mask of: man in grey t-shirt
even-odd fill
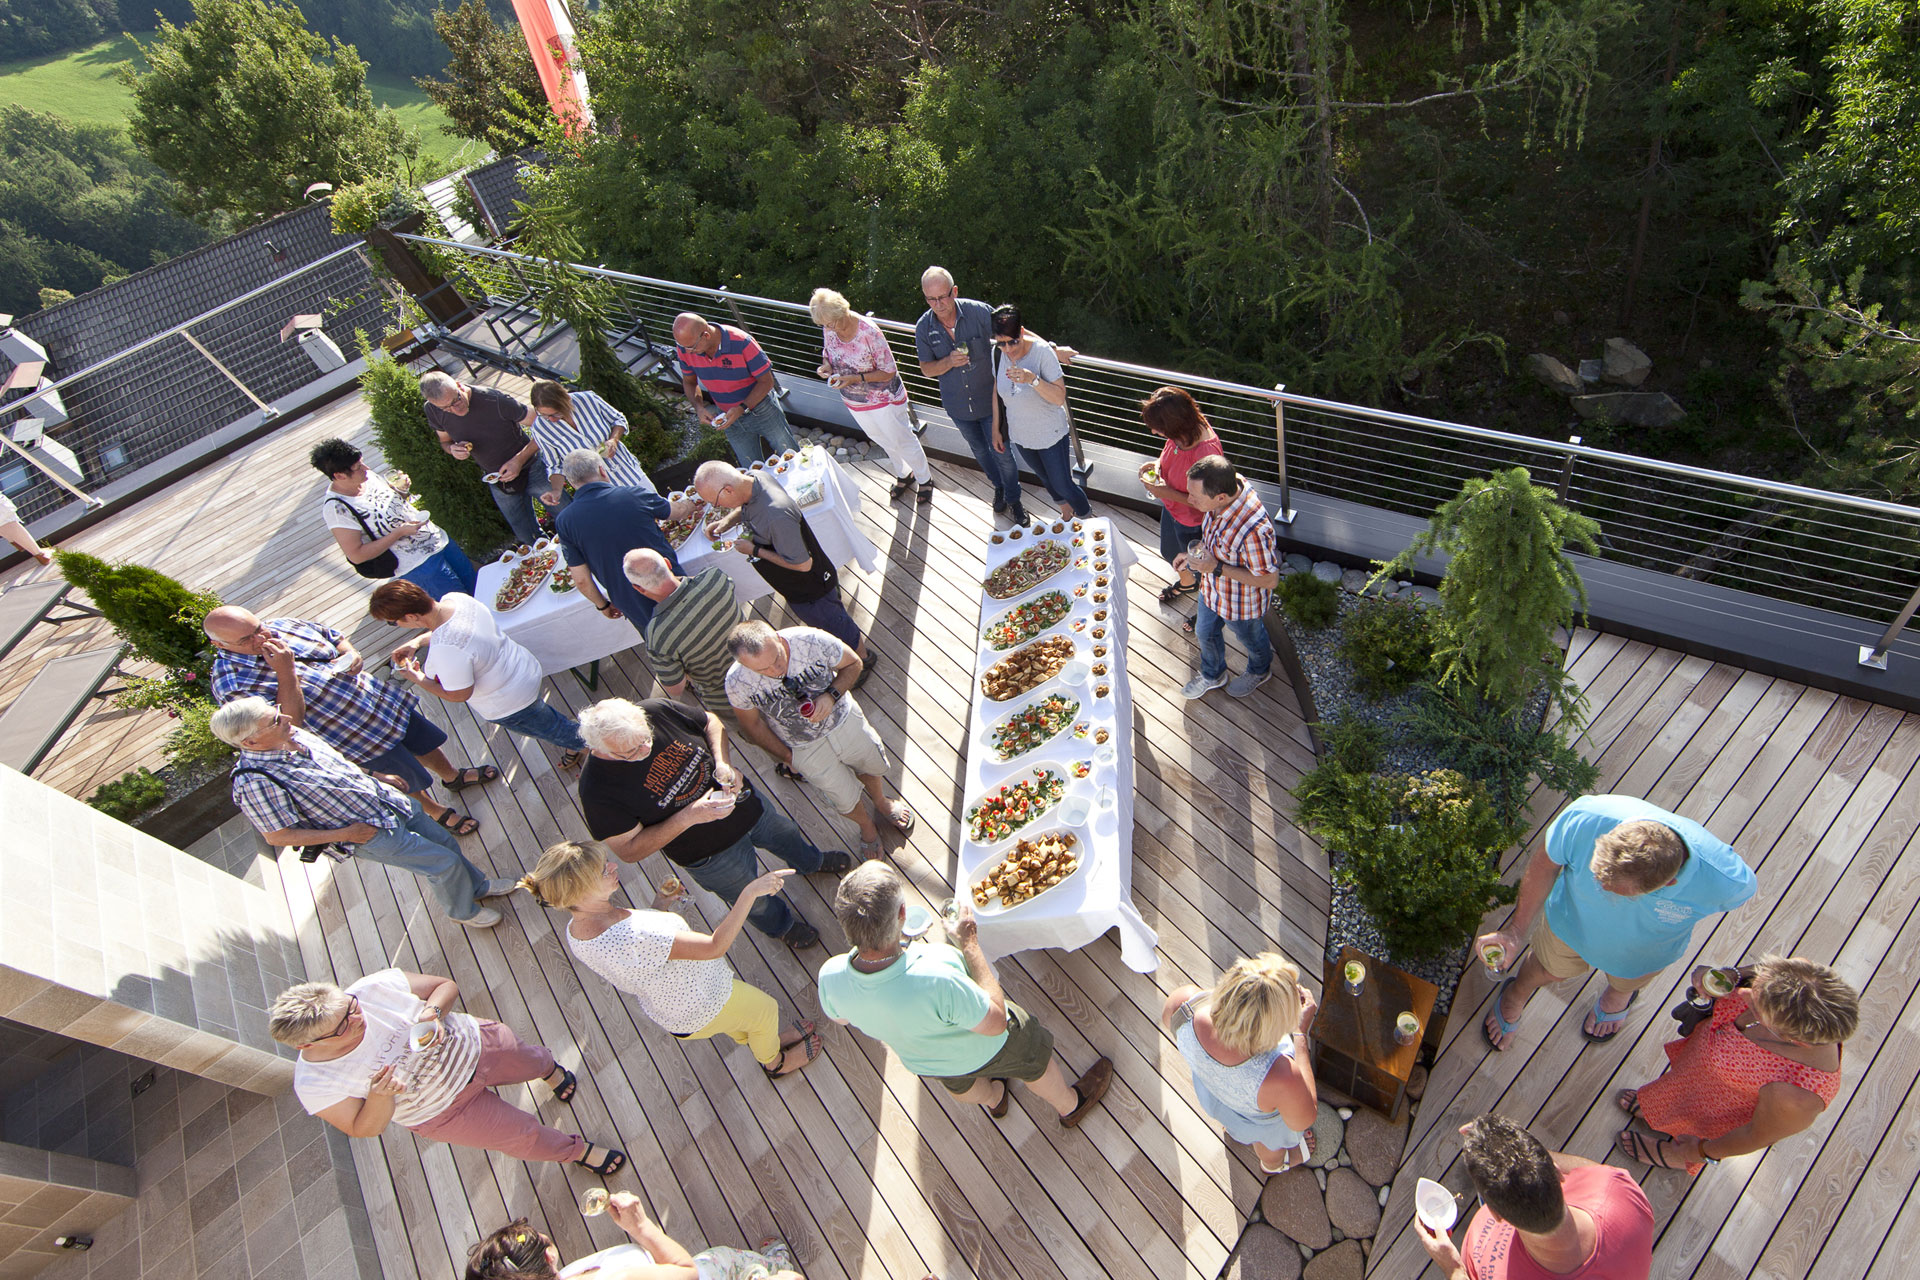
[[[427,417],[443,450],[455,458],[473,461],[489,479],[488,492],[520,544],[531,544],[542,535],[533,510],[533,494],[547,490],[550,478],[529,429],[537,416],[531,407],[498,388],[473,387],[436,370],[423,375],[420,382]]]

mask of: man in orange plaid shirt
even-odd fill
[[[1189,502],[1203,512],[1199,550],[1176,556],[1173,567],[1194,572],[1199,578],[1199,607],[1194,630],[1200,646],[1200,673],[1182,688],[1182,695],[1191,701],[1225,685],[1230,696],[1246,697],[1269,678],[1273,652],[1264,620],[1278,577],[1277,533],[1255,491],[1223,456],[1199,459],[1189,472]],[[1247,671],[1229,681],[1226,670],[1224,629],[1231,629],[1248,651]]]

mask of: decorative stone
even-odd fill
[[[1336,1110],[1323,1099],[1318,1104],[1317,1116],[1313,1126],[1317,1146],[1307,1162],[1310,1167],[1319,1168],[1331,1167],[1342,1145],[1344,1134],[1344,1124]]]
[[[1642,383],[1651,371],[1651,360],[1644,352],[1623,338],[1611,338],[1606,341],[1602,365],[1602,380],[1619,385],[1637,387]]]
[[[1304,1261],[1292,1243],[1278,1230],[1263,1224],[1253,1224],[1245,1230],[1220,1280],[1299,1280]]]
[[[1408,588],[1408,594],[1414,599],[1425,605],[1437,607],[1441,601],[1440,594],[1437,589],[1421,585],[1415,585]]]
[[[1582,393],[1586,388],[1578,375],[1563,363],[1548,355],[1535,353],[1525,359],[1525,367],[1529,373],[1552,390],[1561,394],[1569,396]]]
[[[1342,1167],[1347,1167],[1351,1165],[1351,1157],[1343,1149],[1337,1158],[1336,1163]]]
[[[1337,1114],[1343,1121],[1351,1119],[1354,1113],[1352,1108],[1345,1107],[1341,1107],[1337,1109]]]
[[[1423,1064],[1416,1064],[1410,1073],[1406,1088],[1406,1096],[1411,1101],[1418,1101],[1424,1096],[1424,1092],[1428,1082],[1428,1070]]]
[[[1326,1196],[1326,1209],[1333,1226],[1347,1237],[1372,1237],[1379,1227],[1381,1206],[1376,1202],[1374,1189],[1353,1170],[1344,1168],[1331,1171]]]
[[[1342,581],[1343,571],[1340,565],[1330,561],[1318,561],[1313,564],[1312,571],[1315,576],[1323,581],[1336,584]]]
[[[1391,1186],[1380,1186],[1378,1190],[1376,1199],[1379,1205],[1384,1208],[1390,1197]]]
[[[1348,1240],[1314,1255],[1303,1270],[1303,1280],[1363,1280],[1365,1258],[1358,1241]]]
[[[1391,1122],[1378,1112],[1363,1108],[1356,1112],[1346,1129],[1345,1153],[1350,1157],[1355,1172],[1369,1183],[1377,1186],[1391,1183],[1399,1164],[1408,1131],[1407,1121]]]
[[[848,450],[843,446],[841,447],[836,447],[833,452],[835,457],[843,459],[848,457]]]
[[[1287,553],[1284,557],[1284,563],[1287,571],[1291,573],[1309,573],[1313,571],[1314,563],[1311,558],[1300,553]]]
[[[1331,1223],[1326,1211],[1325,1199],[1311,1170],[1302,1166],[1296,1166],[1283,1173],[1268,1178],[1259,1200],[1264,1222],[1301,1244],[1316,1249],[1325,1248],[1331,1241]]]
[[[1320,1189],[1324,1192],[1326,1188],[1328,1179],[1325,1169],[1315,1169],[1315,1175]]]
[[[1302,1244],[1297,1247],[1303,1259],[1311,1259],[1314,1255],[1314,1250],[1309,1246]]]
[[[1572,320],[1571,314],[1563,310],[1557,310],[1552,313],[1552,320],[1554,324],[1563,328],[1572,324]]]
[[[1685,409],[1669,395],[1663,392],[1619,392],[1576,396],[1570,402],[1578,415],[1585,419],[1654,428],[1670,427],[1685,417]]]
[[[1596,359],[1587,359],[1579,362],[1578,375],[1584,384],[1591,385],[1599,382],[1602,375],[1603,361]]]
[[[1347,1235],[1335,1227],[1332,1232],[1332,1240],[1335,1245],[1347,1239]]]
[[[1347,569],[1340,575],[1340,584],[1343,590],[1351,594],[1360,594],[1369,580],[1370,575],[1360,569]]]

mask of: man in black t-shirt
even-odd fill
[[[580,716],[580,728],[590,753],[579,783],[579,799],[589,831],[625,862],[636,862],[657,851],[684,868],[703,886],[731,905],[747,884],[760,874],[756,849],[765,849],[802,873],[844,873],[853,863],[845,851],[824,852],[810,842],[789,817],[761,799],[727,759],[726,730],[719,719],[706,711],[663,698],[638,703],[610,698],[587,708]],[[761,898],[751,909],[747,920],[764,934],[784,940],[797,949],[817,943],[819,934],[782,895]]]
[[[488,481],[489,494],[521,544],[532,544],[541,533],[533,509],[533,495],[547,489],[550,477],[528,430],[536,415],[533,409],[510,394],[495,388],[470,386],[436,370],[423,375],[420,382],[427,417],[443,450],[455,458],[474,461]]]

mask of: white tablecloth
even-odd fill
[[[627,618],[610,619],[598,611],[577,589],[557,594],[544,584],[520,607],[504,613],[494,610],[496,621],[503,633],[533,653],[548,677],[621,652],[639,643],[639,633]],[[491,609],[509,570],[498,558],[479,568],[475,597]],[[562,555],[553,573],[565,577],[568,572]]]
[[[1079,949],[1117,927],[1123,961],[1137,972],[1157,969],[1157,936],[1139,915],[1131,900],[1133,777],[1131,704],[1125,665],[1127,638],[1125,581],[1135,555],[1106,519],[1087,519],[1080,532],[1046,533],[1045,538],[1082,539],[1074,551],[1076,563],[1020,596],[998,601],[982,592],[981,630],[1021,603],[1058,588],[1074,600],[1069,617],[1041,635],[1070,635],[1082,661],[1107,663],[1108,673],[1070,686],[1063,673],[1004,703],[987,699],[975,683],[969,739],[957,894],[964,894],[1022,838],[1063,830],[1075,833],[1081,866],[1068,880],[1012,908],[975,908],[983,950],[990,959],[1033,948]],[[967,837],[964,816],[982,794],[1010,780],[1031,775],[1036,766],[1049,768],[1068,781],[1063,804],[1033,820],[1005,842],[982,846]],[[1079,701],[1088,736],[1079,739],[1071,730],[1008,762],[998,761],[988,741],[992,731],[1008,716],[1056,691]],[[988,547],[987,573],[1035,543],[1031,530],[1024,538]],[[1063,822],[1062,812],[1076,796],[1095,802],[1083,823]],[[1104,768],[1098,762],[1094,734],[1108,728],[1116,759]],[[1013,651],[995,652],[981,643],[975,676]],[[1096,552],[1109,545],[1105,589],[1094,586]],[[1089,777],[1075,780],[1071,768],[1078,760],[1095,762]],[[1112,796],[1112,808],[1102,809],[1096,801],[1104,789]],[[1109,686],[1109,697],[1100,700],[1094,690],[1102,682]],[[1091,656],[1096,643],[1107,647],[1104,659]],[[1108,593],[1104,604],[1092,600],[1097,589]],[[1092,618],[1097,608],[1108,611],[1104,621]],[[1092,632],[1103,625],[1108,634],[1096,640]]]
[[[855,561],[869,573],[878,568],[878,548],[854,523],[861,505],[858,484],[826,450],[812,445],[774,475],[802,507],[802,512],[829,560],[838,568]],[[717,564],[732,578],[736,598],[744,605],[769,593],[772,589],[741,553],[731,549],[715,550],[703,526],[675,552],[683,570],[689,577]],[[777,468],[782,459],[768,460]]]

